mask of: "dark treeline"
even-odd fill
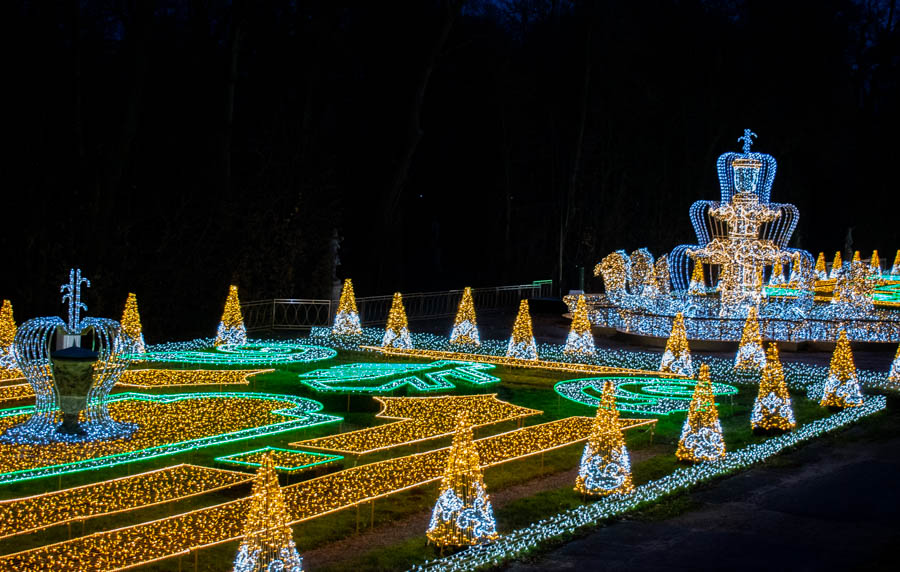
[[[694,199],[719,197],[713,161],[722,151],[740,148],[736,140],[746,126],[760,134],[755,149],[771,153],[780,161],[772,200],[796,203],[802,213],[794,244],[816,252],[843,249],[852,228],[852,248],[891,256],[900,245],[896,221],[896,181],[900,50],[895,0],[619,1],[507,0],[354,2],[293,0],[45,1],[6,1],[0,9],[7,44],[4,135],[9,145],[2,164],[4,222],[0,250],[5,260],[0,296],[13,299],[18,320],[61,310],[57,292],[70,266],[81,266],[94,283],[87,295],[91,315],[119,316],[127,291],[137,292],[149,341],[213,332],[229,283],[238,283],[243,299],[330,296],[333,275],[354,277],[358,295],[509,283],[551,278],[565,289],[577,287],[577,266],[586,267],[588,289],[600,286],[590,277],[593,264],[610,251],[648,246],[655,255],[694,239],[687,212]],[[333,268],[337,243],[341,265]]]

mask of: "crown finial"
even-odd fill
[[[751,147],[753,138],[757,137],[757,135],[749,129],[744,129],[744,135],[736,140],[739,142],[743,141],[743,154],[750,154]]]

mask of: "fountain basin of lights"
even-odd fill
[[[643,247],[629,254],[621,250],[607,256],[595,267],[595,275],[603,276],[606,293],[585,295],[592,325],[640,336],[663,338],[669,336],[676,313],[684,314],[687,337],[691,340],[739,342],[749,307],[757,307],[761,334],[767,340],[794,342],[835,342],[843,329],[852,341],[900,343],[900,275],[884,274],[860,261],[845,263],[828,277],[815,275],[813,257],[809,252],[787,246],[800,215],[793,205],[768,202],[777,165],[773,156],[749,151],[754,134],[745,129],[743,153],[726,152],[716,161],[721,190],[721,201],[696,201],[689,211],[699,244],[679,246],[657,260]],[[567,306],[574,312],[577,296],[566,296]]]

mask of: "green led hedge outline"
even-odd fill
[[[494,364],[481,363],[453,360],[440,360],[425,364],[415,363],[367,362],[339,365],[298,375],[300,382],[313,391],[323,393],[384,394],[408,385],[413,392],[429,392],[453,390],[457,387],[450,379],[464,382],[479,387],[499,383],[500,378],[483,372],[496,368]],[[378,385],[364,385],[368,383],[377,383],[379,380],[388,380]]]
[[[554,386],[554,391],[560,396],[572,401],[591,407],[597,407],[600,402],[600,396],[605,381],[612,381],[616,386],[616,408],[621,412],[655,415],[666,415],[677,412],[683,412],[688,410],[696,381],[691,379],[678,379],[646,377],[599,376],[601,377],[581,378],[557,382]],[[722,383],[712,383],[713,394],[718,397],[738,394],[738,389],[731,385]],[[629,386],[640,386],[641,393],[628,388]],[[587,393],[591,389],[595,394]]]
[[[332,359],[337,355],[337,351],[331,348],[316,345],[280,343],[250,343],[246,344],[225,344],[212,348],[212,351],[184,350],[162,351],[153,351],[140,354],[126,354],[124,358],[137,362],[180,363],[215,365],[262,365],[285,364],[301,364]]]
[[[238,460],[243,457],[256,453],[271,451],[277,451],[299,455],[305,455],[324,458],[323,460],[294,467],[286,467],[278,465],[274,465],[275,470],[287,473],[294,473],[318,466],[335,462],[345,458],[340,455],[322,453],[303,450],[296,450],[267,446],[258,449],[237,453],[215,458],[215,461],[230,465],[258,468],[262,463]]]
[[[288,418],[282,422],[184,441],[159,445],[147,448],[68,463],[0,473],[0,485],[39,478],[111,467],[123,464],[178,454],[201,448],[326,424],[342,421],[341,417],[335,415],[320,413],[324,406],[315,400],[291,395],[239,392],[223,392],[164,394],[157,395],[127,392],[110,396],[109,403],[126,400],[152,401],[162,403],[201,398],[242,398],[283,401],[288,403],[287,407],[270,411]],[[0,418],[33,412],[34,406],[28,406],[0,410]]]

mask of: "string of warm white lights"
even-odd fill
[[[719,461],[678,468],[671,474],[638,487],[633,494],[615,495],[565,511],[522,528],[503,535],[494,542],[469,548],[449,556],[429,561],[422,565],[413,567],[410,572],[464,572],[487,566],[496,566],[535,550],[545,542],[566,535],[572,535],[605,519],[614,517],[671,494],[759,463],[784,450],[828,432],[841,428],[884,409],[887,402],[883,396],[868,397],[862,407],[848,409],[804,425],[795,431],[771,438],[762,443],[749,445],[739,450],[727,454]]]

